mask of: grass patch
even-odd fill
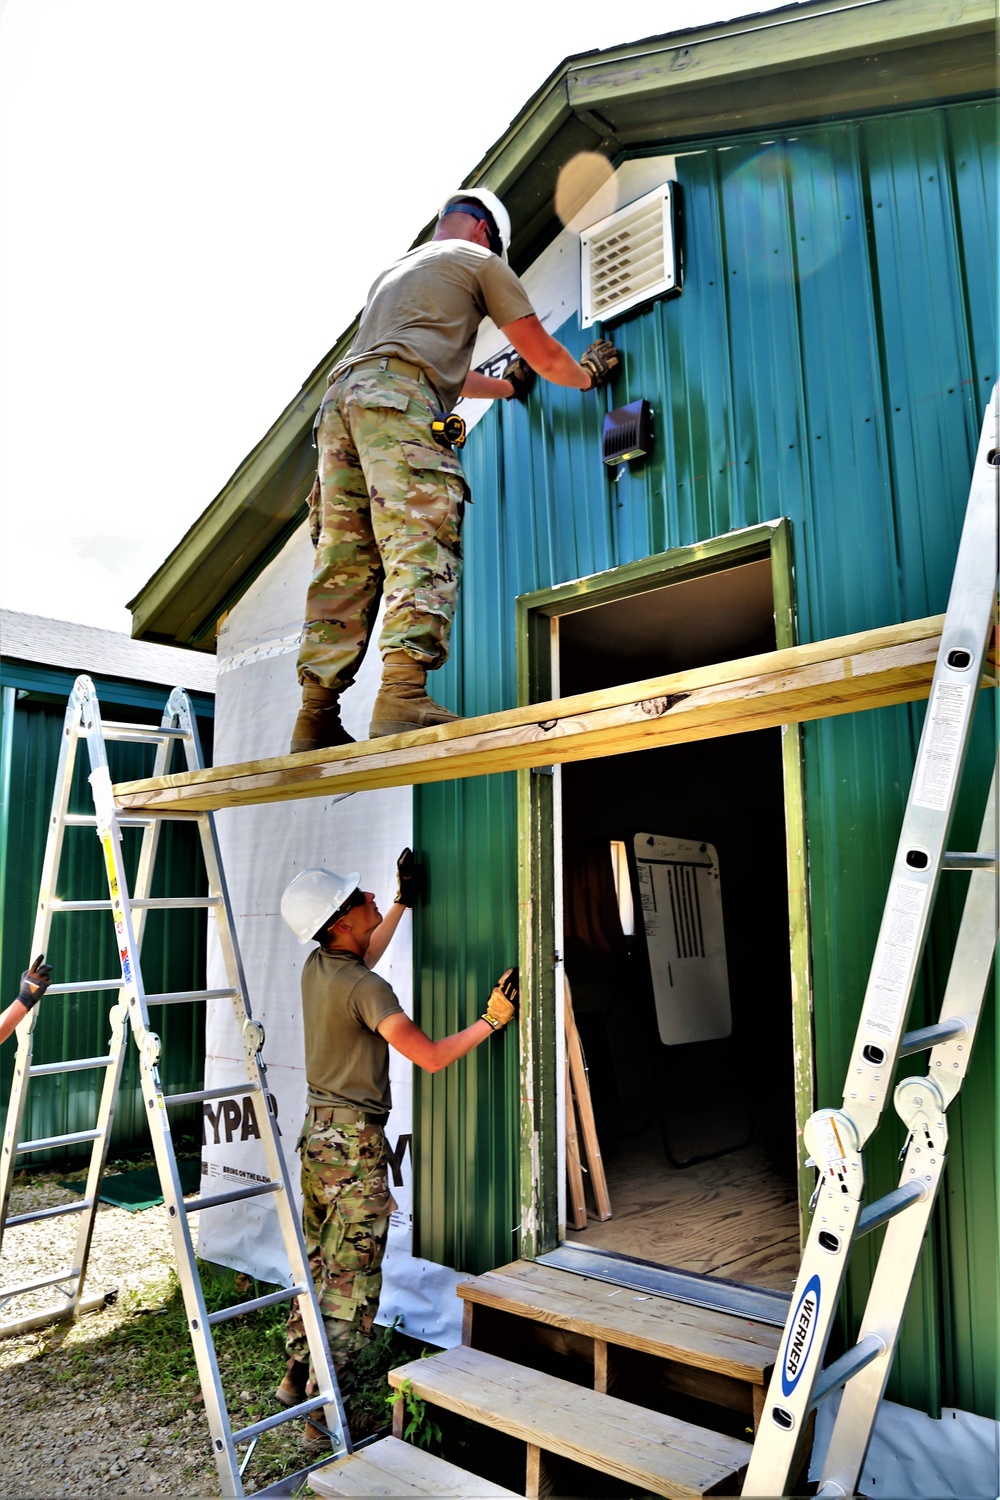
[[[128,1286],[125,1275],[118,1301],[98,1317],[58,1324],[25,1340],[18,1353],[22,1368],[33,1370],[24,1397],[25,1410],[50,1403],[53,1396],[97,1430],[105,1425],[122,1451],[146,1450],[149,1466],[136,1462],[129,1481],[150,1478],[171,1478],[170,1493],[204,1497],[219,1492],[206,1415],[177,1271],[162,1261],[139,1272],[145,1278]],[[211,1331],[232,1428],[242,1427],[281,1411],[273,1393],[285,1370],[284,1332],[289,1303],[283,1301],[215,1326]],[[355,1363],[355,1383],[345,1408],[353,1442],[389,1429],[391,1417],[387,1371],[420,1355],[423,1346],[393,1328],[380,1328]],[[244,1481],[248,1493],[298,1470],[314,1460],[301,1449],[302,1421],[285,1424],[260,1436]],[[232,1270],[198,1262],[202,1291],[209,1313],[278,1290]],[[68,1172],[24,1174],[42,1188]],[[134,1163],[119,1159],[113,1165],[125,1168]]]
[[[126,1355],[122,1374],[112,1378],[116,1385],[122,1380],[141,1385],[164,1400],[171,1419],[177,1420],[194,1406],[201,1408],[202,1399],[180,1286],[174,1270],[160,1286],[147,1285],[135,1299],[130,1318],[115,1337],[118,1348]],[[273,1391],[283,1374],[286,1360],[284,1342],[287,1303],[280,1303],[216,1326],[212,1333],[226,1402],[233,1427],[248,1425],[278,1411]],[[423,1346],[404,1336],[394,1326],[381,1329],[355,1362],[355,1384],[345,1404],[349,1430],[354,1443],[388,1428],[391,1419],[388,1371],[422,1353]],[[251,1461],[249,1473],[258,1486],[269,1483],[309,1461],[298,1445],[301,1423],[292,1423],[263,1435]],[[276,1288],[225,1268],[198,1262],[207,1310],[212,1312],[268,1294]]]
[[[386,1380],[389,1371],[416,1358],[436,1351],[400,1333],[395,1323],[379,1330],[368,1346],[358,1356],[355,1362],[355,1382],[347,1404],[348,1423],[353,1441],[357,1442],[378,1432],[390,1425],[394,1393]]]

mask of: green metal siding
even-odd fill
[[[800,641],[810,641],[944,610],[983,409],[997,374],[996,109],[975,102],[694,146],[676,161],[685,209],[686,266],[684,292],[605,328],[625,354],[625,372],[606,399],[538,384],[527,404],[497,403],[471,435],[463,456],[475,499],[466,522],[466,568],[452,659],[436,681],[443,701],[468,715],[515,703],[514,596],[782,515],[792,519]],[[805,726],[818,1103],[837,1103],[870,963],[923,711],[922,704],[832,719]],[[942,1401],[991,1415],[996,1403],[997,1309],[994,1020],[989,1013],[963,1099],[952,1111],[953,1152],[942,1202],[915,1287],[891,1394],[932,1411]],[[439,1032],[468,1021],[516,944],[515,787],[508,777],[428,785],[416,791],[416,836],[436,893],[418,922],[420,1020]],[[419,1253],[474,1272],[509,1255],[519,1149],[512,1040],[477,1053],[467,1082],[418,1077],[417,1226]],[[643,395],[655,408],[656,448],[652,458],[611,483],[600,462],[600,411]],[[901,1128],[892,1114],[868,1155],[873,1192],[895,1183]],[[970,762],[971,781],[984,788],[994,739],[992,704],[983,702]],[[955,893],[941,900],[927,967],[938,973],[954,927]],[[875,1246],[860,1246],[849,1281],[853,1317],[862,1307]],[[569,323],[558,334],[578,354],[589,338]],[[957,821],[967,834],[980,815],[965,797]],[[932,1003],[920,995],[915,1018]]]
[[[421,828],[434,827],[427,906],[436,916],[423,930],[415,972],[420,1024],[439,1037],[468,1025],[482,1014],[491,986],[504,969],[517,963],[516,879],[508,856],[517,843],[513,776],[505,775],[434,788],[443,795],[421,801]],[[415,1140],[420,1143],[420,1203],[416,1254],[452,1265],[485,1269],[517,1257],[518,1192],[514,1171],[519,1114],[517,1043],[512,1028],[474,1051],[464,1064],[432,1077],[419,1073],[414,1112]],[[417,849],[430,845],[422,832],[417,832]]]
[[[41,667],[3,663],[4,800],[0,846],[4,859],[0,888],[0,996],[4,1005],[16,994],[29,953],[66,704],[55,698],[72,675]],[[205,986],[205,914],[201,911],[150,912],[143,951],[143,980],[151,993]],[[35,1063],[105,1053],[110,1035],[107,1019],[113,993],[52,996],[41,1002],[33,1043]],[[55,914],[47,957],[59,982],[115,977],[120,972],[113,930],[106,913]],[[28,1093],[24,1138],[39,1138],[93,1128],[103,1074],[86,1071],[33,1080]],[[164,1042],[164,1079],[169,1092],[183,1092],[202,1086],[204,1074],[203,1006],[166,1007],[155,1023]],[[207,889],[195,828],[168,823],[162,832],[153,895],[193,895]],[[58,893],[66,899],[106,897],[106,876],[100,846],[91,829],[66,829]],[[134,1046],[129,1048],[112,1135],[113,1151],[145,1150],[149,1140]],[[158,721],[170,689],[109,681],[97,683],[104,719],[148,723]],[[115,742],[107,747],[113,781],[150,774],[152,749]],[[86,745],[78,746],[70,811],[93,813]],[[88,1145],[21,1157],[19,1165],[43,1168],[90,1156]],[[5,1114],[12,1081],[15,1043],[12,1038],[0,1051],[0,1106]],[[173,1129],[200,1134],[200,1106],[178,1108]],[[197,694],[200,732],[208,755],[211,743],[211,700]],[[123,846],[133,874],[141,833],[125,830]]]

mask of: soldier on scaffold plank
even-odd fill
[[[307,596],[298,667],[303,702],[290,740],[292,754],[351,743],[340,717],[340,695],[352,684],[370,641],[380,600],[385,597],[385,617],[378,644],[383,662],[381,685],[372,711],[369,736],[378,737],[451,721],[458,717],[427,696],[426,673],[446,662],[462,567],[462,526],[468,488],[445,421],[459,397],[526,399],[536,373],[558,385],[590,391],[612,377],[620,355],[606,339],[590,344],[579,361],[543,328],[519,280],[507,263],[511,221],[499,197],[479,187],[451,194],[442,207],[432,241],[408,252],[377,279],[368,295],[352,351],[334,367],[317,419],[318,473],[310,501],[310,524],[317,557]],[[470,370],[477,330],[488,315],[517,352],[500,378]]]

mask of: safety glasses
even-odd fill
[[[344,916],[352,909],[366,904],[367,895],[358,887],[351,894],[331,916],[328,920],[329,924],[335,922]]]

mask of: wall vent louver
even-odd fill
[[[582,323],[586,327],[681,286],[675,249],[673,184],[666,183],[588,228],[581,234],[582,260]]]

